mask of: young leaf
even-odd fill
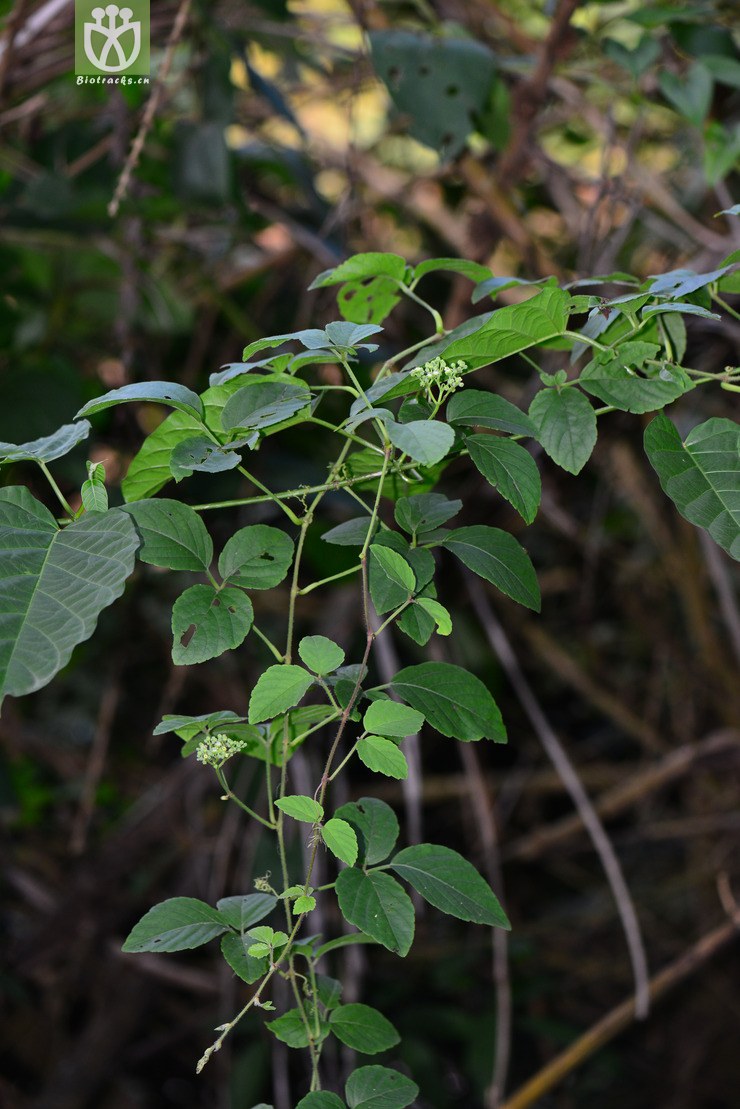
[[[539,613],[541,604],[540,591],[535,572],[527,553],[511,534],[502,530],[482,525],[474,525],[449,531],[444,537],[444,546],[450,550],[472,571],[492,583],[503,593],[519,603]]]
[[[300,1011],[296,1008],[288,1011],[276,1019],[266,1023],[266,1027],[280,1040],[292,1048],[304,1048],[308,1046],[308,1035]],[[324,1038],[327,1032],[326,1022],[321,1021],[320,1026],[323,1033],[320,1038]]]
[[[579,473],[589,458],[596,443],[597,433],[596,415],[585,395],[571,387],[559,390],[552,388],[542,389],[533,399],[529,413],[537,428],[537,437],[546,452],[559,466],[573,474]]]
[[[275,801],[275,805],[287,815],[296,820],[313,824],[323,819],[324,811],[322,806],[316,801],[308,796],[296,795],[290,795]]]
[[[234,451],[223,448],[204,435],[199,435],[185,439],[177,444],[170,455],[169,464],[172,475],[178,483],[184,478],[192,476],[193,472],[220,473],[236,468],[241,462],[241,456]]]
[[[429,724],[443,735],[465,741],[473,741],[486,738],[499,742],[506,742],[506,732],[499,710],[486,686],[474,675],[455,665],[439,662],[428,662],[405,668],[397,673],[392,683],[395,692],[424,715]]]
[[[173,635],[172,658],[175,665],[191,665],[209,660],[239,646],[244,640],[252,626],[254,615],[251,601],[243,592],[229,587],[218,590],[210,585],[198,585],[188,588],[175,602],[172,613],[172,629]]]
[[[389,950],[402,956],[406,955],[410,949],[414,933],[414,912],[412,902],[397,881],[388,874],[376,871],[366,874],[354,867],[340,871],[336,884],[336,889],[340,910],[345,920],[359,928]]]
[[[365,865],[372,866],[385,860],[393,849],[399,834],[399,822],[394,812],[386,803],[374,798],[363,797],[359,801],[343,804],[334,814],[351,824],[358,833],[363,845],[363,856]]]
[[[108,508],[108,495],[105,483],[106,477],[105,468],[102,463],[95,463],[87,462],[88,478],[82,485],[81,490],[82,503],[86,512],[106,512]]]
[[[251,694],[248,713],[249,722],[254,724],[269,720],[298,704],[314,681],[314,676],[300,666],[288,664],[270,666],[260,677]]]
[[[362,547],[371,528],[375,529],[372,521],[368,516],[349,520],[330,529],[322,535],[323,541],[336,545]]]
[[[297,1104],[296,1109],[346,1109],[346,1105],[336,1094],[325,1091],[316,1091],[308,1094]]]
[[[386,426],[388,436],[392,443],[415,461],[427,466],[436,464],[446,456],[454,444],[454,431],[446,424],[436,420],[415,420],[408,423],[399,423],[388,419]]]
[[[470,435],[465,440],[472,461],[488,482],[506,498],[529,525],[535,518],[541,500],[541,482],[536,463],[527,450],[508,439],[490,435]]]
[[[217,909],[230,926],[243,932],[252,927],[269,914],[277,904],[277,900],[272,894],[260,893],[233,896],[221,899],[217,903]]]
[[[404,849],[391,861],[391,868],[406,881],[431,904],[442,911],[463,920],[509,929],[510,924],[498,901],[486,881],[466,858],[446,847],[430,844],[421,844]]]
[[[76,415],[75,419],[79,419],[122,403],[137,402],[160,403],[200,419],[203,415],[203,405],[199,396],[189,389],[177,383],[157,381],[145,383],[134,383],[111,391],[87,403]]]
[[[363,1004],[354,1003],[339,1006],[332,1011],[330,1017],[330,1029],[338,1039],[348,1047],[364,1054],[375,1054],[387,1050],[400,1042],[400,1037],[394,1026],[378,1010]]]
[[[728,419],[712,418],[696,426],[683,442],[675,426],[664,414],[660,414],[646,428],[644,439],[646,453],[659,478],[662,488],[687,520],[707,530],[714,540],[734,558],[740,560],[740,425]]]
[[[228,925],[219,912],[203,902],[189,897],[177,897],[165,901],[151,908],[133,928],[122,947],[123,952],[172,952],[190,949],[203,945],[228,930]]]
[[[345,1096],[350,1109],[407,1109],[416,1099],[419,1093],[419,1088],[413,1081],[396,1071],[380,1066],[364,1066],[353,1072],[345,1085]]]
[[[273,588],[284,580],[293,561],[294,549],[293,539],[284,532],[271,526],[258,524],[239,529],[227,542],[219,558],[218,567],[222,579],[244,588],[260,590]]]
[[[406,601],[416,588],[416,579],[412,568],[402,555],[384,545],[373,543],[369,549],[369,587],[372,600],[377,613],[381,615],[398,607]]]
[[[296,900],[292,909],[293,915],[300,915],[308,913],[312,911],[316,908],[316,900],[313,896],[307,895],[301,895]]]
[[[262,978],[269,968],[269,958],[265,956],[257,958],[249,954],[247,948],[249,944],[245,942],[242,936],[234,933],[228,933],[221,938],[221,952],[224,959],[238,977],[246,983],[251,984]]]
[[[352,868],[355,864],[358,854],[358,845],[356,833],[350,824],[343,820],[335,817],[331,819],[321,827],[322,839],[330,851],[339,859]]]
[[[401,738],[418,733],[424,722],[424,716],[414,709],[392,700],[378,700],[371,703],[364,716],[363,724],[366,731],[378,734],[382,736],[396,736]]]
[[[462,507],[462,501],[449,499],[441,494],[429,493],[400,498],[396,503],[394,515],[399,526],[412,535],[422,534],[434,530],[459,513]]]
[[[442,605],[434,599],[425,597],[417,597],[414,603],[432,618],[436,626],[437,633],[443,636],[447,636],[451,634],[452,630],[452,620],[449,611]]]
[[[298,652],[302,660],[308,668],[318,675],[322,676],[331,673],[340,667],[345,662],[345,653],[338,645],[331,640],[321,635],[303,637],[298,646]]]
[[[72,449],[89,436],[91,429],[90,424],[86,419],[61,427],[51,435],[21,444],[4,443],[0,441],[0,463],[28,460],[47,463],[67,455]]]
[[[159,499],[147,499],[127,505],[122,509],[132,517],[141,539],[141,544],[138,554],[140,560],[151,565],[177,570],[207,571],[213,557],[213,545],[209,534],[200,516],[186,504],[173,500],[163,498]]]
[[[359,741],[357,748],[357,753],[362,762],[371,770],[399,780],[408,778],[408,765],[405,757],[396,744],[391,740],[376,736],[367,736]]]
[[[60,530],[50,512],[23,487],[0,488],[0,617],[3,626],[0,641],[0,702],[7,693],[18,697],[42,687],[67,663],[75,646],[92,636],[99,613],[122,594],[127,577],[132,573],[139,540],[132,522],[125,513],[115,509],[105,514],[90,514]]]
[[[451,397],[447,406],[447,419],[452,426],[474,426],[497,430],[514,435],[521,435],[536,438],[536,428],[531,419],[514,405],[495,394],[467,388]]]

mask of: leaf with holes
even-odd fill
[[[220,473],[236,468],[241,462],[241,456],[234,451],[223,448],[205,436],[194,436],[177,443],[170,456],[169,464],[172,475],[178,483],[184,478],[192,476],[193,472]]]
[[[207,571],[213,556],[213,545],[205,525],[199,515],[187,505],[178,501],[163,498],[142,500],[125,506],[122,510],[131,516],[141,539],[139,560],[155,566],[178,570]]]
[[[546,388],[537,393],[530,406],[529,413],[537,429],[537,437],[543,448],[556,464],[571,473],[578,474],[590,457],[597,439],[597,423],[593,408],[583,393],[573,388]]]
[[[173,952],[195,948],[228,931],[228,925],[219,912],[203,902],[190,897],[177,897],[165,901],[151,908],[133,928],[122,947],[123,952],[139,953],[144,952]]]
[[[506,733],[500,712],[488,689],[476,676],[455,665],[439,662],[427,662],[405,668],[398,672],[392,682],[393,689],[400,697],[422,713],[430,725],[443,735],[468,742],[486,738],[499,742],[506,742]]]
[[[248,718],[252,724],[269,720],[297,705],[315,680],[314,676],[302,667],[290,664],[281,665],[272,665],[261,675],[250,696]]]
[[[294,549],[293,541],[285,532],[271,526],[258,524],[249,526],[239,530],[228,540],[219,558],[218,569],[223,580],[247,589],[261,590],[275,587],[284,580],[293,561]]]
[[[359,324],[381,324],[401,299],[397,282],[389,277],[379,276],[368,280],[359,280],[347,282],[340,289],[337,298],[337,303],[341,314],[345,320]]]
[[[350,1109],[407,1109],[416,1099],[419,1093],[419,1088],[413,1081],[396,1071],[380,1066],[366,1066],[354,1071],[347,1081],[345,1088],[345,1096]]]
[[[351,867],[355,864],[358,854],[358,845],[356,833],[349,823],[339,818],[334,817],[321,827],[322,838],[327,847],[336,857]]]
[[[354,255],[332,268],[324,271],[317,276],[309,286],[309,290],[320,288],[352,281],[363,280],[380,277],[389,278],[399,281],[403,279],[406,269],[406,263],[403,257],[392,253],[376,252],[367,252]]]
[[[63,457],[89,436],[91,429],[90,423],[85,419],[74,423],[65,425],[50,435],[21,444],[4,443],[0,441],[0,463],[28,460],[47,463]]]
[[[465,442],[474,465],[485,478],[511,504],[527,523],[531,523],[536,516],[541,497],[541,482],[539,472],[532,456],[522,447],[508,439],[491,435],[472,435],[466,437]]]
[[[203,415],[203,405],[200,397],[195,393],[181,384],[170,382],[157,381],[146,383],[134,383],[111,391],[87,403],[76,415],[76,419],[91,415],[120,404],[134,402],[159,403],[183,412],[199,420]]]
[[[489,885],[470,862],[458,853],[446,847],[432,844],[419,844],[403,850],[391,860],[391,868],[406,881],[431,904],[442,911],[459,919],[509,929],[510,925],[504,912]]]
[[[674,424],[662,413],[650,423],[645,431],[644,442],[646,453],[660,480],[661,486],[683,516],[692,523],[707,530],[714,540],[734,558],[740,560],[740,426],[730,419],[712,418],[696,426],[683,442]]]
[[[388,874],[376,871],[367,874],[353,867],[341,871],[337,878],[336,889],[340,910],[345,920],[352,924],[394,953],[405,956],[411,947],[414,934],[414,912],[411,900],[397,881]]]
[[[337,1006],[330,1014],[330,1027],[335,1036],[348,1047],[364,1054],[376,1054],[389,1049],[400,1042],[400,1037],[394,1026],[377,1010],[360,1002]]]
[[[524,549],[510,533],[483,525],[476,525],[448,531],[442,543],[472,571],[494,585],[503,593],[524,606],[539,612],[541,605],[540,591],[535,572],[529,557]]]
[[[172,613],[172,629],[173,635],[172,658],[175,665],[190,665],[206,661],[237,647],[243,642],[251,628],[254,616],[251,600],[242,592],[229,587],[219,590],[210,585],[198,585],[188,588],[175,602]]]
[[[358,833],[365,865],[372,866],[385,860],[393,849],[398,838],[400,829],[397,817],[390,806],[376,798],[363,797],[356,802],[349,802],[337,809],[335,815],[351,824]]]

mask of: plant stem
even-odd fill
[[[282,663],[285,661],[283,656],[278,649],[264,632],[261,631],[257,625],[253,624],[251,629],[262,641],[266,645],[273,655],[278,663]]]
[[[58,499],[62,507],[69,517],[73,520],[75,515],[48,468],[45,462],[41,460],[37,460],[38,464],[45,475],[50,485]]]
[[[332,582],[356,573],[360,568],[359,564],[337,573],[328,577],[315,582],[298,590],[298,596],[304,596],[312,592],[316,589]]]
[[[234,794],[230,787],[223,771],[219,766],[215,768],[218,780],[224,792],[224,797],[235,802],[245,813],[264,826],[271,830],[275,830],[275,825],[264,818],[257,813]]]

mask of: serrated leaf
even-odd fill
[[[396,880],[386,873],[375,871],[367,874],[353,867],[341,871],[337,878],[336,889],[340,910],[345,920],[359,928],[389,950],[402,956],[406,955],[410,949],[414,933],[414,912],[411,900]]]
[[[415,1101],[419,1093],[419,1088],[413,1081],[396,1071],[380,1066],[366,1066],[354,1071],[346,1083],[345,1096],[350,1109],[405,1109]]]
[[[456,340],[444,347],[442,354],[447,362],[459,360],[465,361],[469,370],[477,369],[559,336],[567,329],[569,296],[566,292],[554,286],[547,286],[531,299],[523,303],[498,309],[476,330]]]
[[[126,580],[133,570],[139,540],[131,519],[120,510],[88,515],[60,530],[50,512],[23,487],[0,488],[0,702],[7,693],[18,697],[42,687],[67,663],[75,646],[93,635],[99,613],[122,594]]]
[[[260,677],[250,696],[248,718],[250,723],[258,723],[269,720],[297,705],[314,681],[314,677],[302,667],[290,664],[282,665],[278,664],[269,667]]]
[[[509,929],[510,925],[504,912],[489,885],[470,862],[458,853],[444,846],[429,844],[422,844],[406,848],[392,859],[391,868],[406,881],[431,904],[442,911],[463,920]]]
[[[195,472],[220,473],[236,468],[241,462],[241,456],[234,451],[222,447],[205,436],[201,435],[188,438],[178,443],[172,451],[169,461],[170,470],[177,483]]]
[[[539,586],[533,566],[525,550],[510,533],[483,525],[476,525],[448,531],[444,537],[443,545],[459,558],[470,570],[493,584],[502,592],[517,602],[535,611],[540,611],[541,601]]]
[[[353,1003],[336,1007],[330,1014],[330,1029],[338,1039],[348,1047],[364,1054],[375,1054],[387,1050],[400,1042],[400,1037],[394,1026],[377,1010],[361,1003]]]
[[[217,903],[217,909],[230,926],[242,931],[246,931],[261,920],[271,912],[277,903],[277,899],[273,895],[261,892],[252,894],[232,896],[220,899]]]
[[[122,510],[130,515],[135,524],[141,540],[138,556],[141,561],[155,566],[178,570],[207,571],[213,557],[213,544],[205,525],[199,515],[187,505],[178,501],[162,498],[141,500],[124,506]]]
[[[269,958],[265,956],[257,958],[249,954],[247,949],[248,945],[241,936],[233,933],[228,933],[221,938],[221,953],[226,962],[240,979],[249,984],[256,982],[266,974],[269,968]]]
[[[309,286],[309,290],[339,284],[350,281],[362,280],[381,276],[401,280],[405,274],[406,263],[404,258],[396,254],[379,252],[366,252],[354,255],[334,267],[319,274]]]
[[[664,414],[660,414],[647,427],[644,438],[645,451],[660,480],[662,488],[687,520],[707,530],[714,540],[734,558],[740,560],[740,426],[732,420],[714,417],[695,427],[683,442],[675,426]]]
[[[292,909],[293,915],[302,915],[313,911],[316,907],[316,899],[310,895],[301,895],[296,900]]]
[[[391,740],[371,735],[360,740],[357,745],[357,754],[361,761],[371,770],[398,780],[406,779],[408,775],[408,765],[405,757],[396,744]]]
[[[362,845],[364,865],[372,866],[385,860],[393,849],[400,832],[398,820],[393,810],[384,802],[376,798],[363,797],[356,802],[349,802],[337,809],[335,815],[351,824],[358,833]]]
[[[452,426],[475,426],[502,431],[508,434],[528,436],[536,439],[537,432],[533,421],[517,407],[496,394],[466,388],[450,397],[447,408],[447,419]]]
[[[471,435],[464,439],[474,465],[486,479],[517,511],[528,524],[535,519],[541,498],[541,482],[539,472],[532,456],[522,447],[508,439],[491,435]]]
[[[20,444],[16,444],[0,442],[0,463],[29,460],[47,463],[63,457],[89,436],[91,429],[89,421],[81,420],[74,423],[64,425],[50,435]]]
[[[287,815],[296,820],[312,824],[322,820],[324,813],[323,806],[309,796],[297,795],[290,795],[276,800],[275,805]]]
[[[210,585],[197,585],[189,588],[175,602],[172,613],[172,629],[173,635],[172,658],[175,665],[190,665],[204,662],[237,647],[243,642],[252,626],[254,615],[252,604],[248,597],[239,590],[228,587],[219,590]]]
[[[448,454],[454,443],[454,431],[446,424],[436,420],[416,420],[406,423],[399,423],[388,419],[386,426],[388,436],[392,443],[412,459],[426,466],[433,465],[439,462]]]
[[[151,908],[133,928],[122,947],[123,952],[172,952],[190,949],[203,945],[228,930],[227,924],[219,912],[203,902],[190,897],[176,897],[165,901]]]
[[[345,662],[345,652],[332,640],[320,635],[306,636],[299,642],[298,652],[305,665],[315,673],[322,676],[330,674],[339,668]]]
[[[406,601],[416,588],[416,578],[412,568],[405,558],[396,551],[385,545],[374,543],[369,547],[369,589],[376,612],[381,615],[398,607]]]
[[[111,391],[87,403],[76,415],[75,420],[97,413],[118,404],[134,402],[160,403],[200,419],[203,415],[203,405],[199,396],[191,390],[177,383],[157,381],[146,383],[134,383]]]
[[[426,662],[399,670],[392,682],[393,689],[400,697],[422,713],[430,725],[443,735],[465,741],[474,741],[485,738],[500,742],[506,742],[506,732],[499,710],[488,689],[476,676],[455,665],[439,662]]]
[[[399,526],[412,535],[434,530],[459,513],[462,507],[462,501],[449,499],[441,494],[429,493],[399,498],[395,507],[395,519]]]
[[[573,474],[579,473],[589,458],[596,443],[597,433],[596,417],[593,408],[585,396],[576,389],[570,387],[559,390],[552,388],[542,389],[533,399],[529,413],[537,429],[537,437],[543,448],[556,464]]]
[[[364,715],[363,724],[366,731],[378,734],[382,736],[395,736],[401,738],[415,734],[419,731],[424,722],[423,714],[408,706],[391,700],[378,700],[372,702]]]
[[[339,859],[351,867],[355,864],[358,854],[358,845],[356,833],[350,824],[343,820],[335,817],[326,822],[321,828],[322,838],[328,849]]]
[[[244,588],[261,590],[275,587],[284,580],[293,561],[294,543],[290,536],[278,529],[271,526],[258,524],[249,526],[239,530],[228,540],[219,558],[218,565],[219,573],[224,580]]]

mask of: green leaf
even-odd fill
[[[512,505],[528,524],[535,519],[541,498],[541,484],[539,472],[533,458],[524,448],[508,439],[491,435],[472,435],[466,437],[466,445],[474,464],[492,486],[498,490]]]
[[[350,1109],[405,1109],[415,1101],[419,1093],[419,1088],[413,1081],[396,1071],[380,1066],[367,1066],[357,1069],[349,1078],[345,1087],[345,1096]]]
[[[323,819],[324,811],[322,805],[308,796],[298,795],[289,795],[275,801],[275,805],[287,815],[296,820],[313,824]]]
[[[678,112],[696,127],[701,127],[710,109],[713,91],[713,79],[708,70],[699,62],[694,62],[685,73],[680,75],[664,70],[659,73],[658,81],[662,93]]]
[[[407,954],[412,944],[414,932],[414,912],[411,900],[396,880],[386,873],[376,871],[366,874],[354,867],[340,871],[336,884],[336,892],[343,917],[391,951],[402,956]]]
[[[678,269],[666,272],[651,280],[646,290],[653,296],[662,296],[677,300],[692,294],[705,287],[716,282],[731,269],[731,265],[724,265],[717,269],[702,273],[687,269]],[[618,350],[624,350],[625,346],[630,346],[638,344],[623,344]]]
[[[471,297],[472,304],[476,304],[487,297],[495,298],[504,291],[514,287],[528,287],[544,284],[546,278],[530,280],[512,276],[497,276],[488,278],[476,286]]]
[[[393,849],[399,834],[399,822],[394,812],[386,803],[374,798],[362,797],[359,801],[346,803],[336,810],[335,816],[339,817],[352,825],[358,833],[363,845],[363,856],[365,865],[372,866],[385,860]]]
[[[392,443],[412,459],[424,465],[434,465],[446,456],[454,444],[454,431],[447,424],[434,420],[416,420],[406,423],[399,423],[388,419],[386,426],[388,436]]]
[[[88,478],[82,485],[81,490],[82,503],[86,512],[108,512],[108,496],[105,483],[106,477],[105,466],[101,463],[87,462]]]
[[[414,603],[432,618],[436,626],[437,633],[443,636],[447,636],[451,634],[452,630],[452,620],[449,611],[442,605],[434,599],[425,597],[417,597]]]
[[[657,304],[648,306],[643,309],[642,314],[643,318],[649,318],[653,316],[671,313],[678,313],[682,315],[692,315],[707,319],[720,320],[721,316],[717,313],[712,312],[701,306],[692,303],[684,302],[679,303],[672,302]]]
[[[277,903],[277,899],[273,895],[265,893],[230,896],[217,901],[217,909],[230,926],[244,932],[256,924],[271,912]]]
[[[363,725],[366,731],[386,736],[404,737],[415,734],[420,730],[424,722],[424,717],[421,712],[392,700],[378,700],[371,703],[364,716]]]
[[[330,1029],[338,1039],[348,1047],[364,1054],[375,1054],[389,1049],[400,1042],[400,1037],[394,1026],[378,1010],[363,1004],[354,1003],[339,1006],[332,1011],[330,1017]]]
[[[335,545],[346,546],[363,546],[370,530],[376,528],[370,517],[362,517],[349,520],[330,529],[322,535],[322,540]]]
[[[71,424],[66,424],[50,435],[18,445],[10,443],[0,442],[0,463],[29,460],[48,463],[66,455],[90,435],[91,424],[85,419]]]
[[[486,686],[475,676],[455,665],[439,662],[426,662],[400,670],[392,681],[393,690],[401,697],[424,715],[429,724],[443,735],[465,741],[473,741],[486,738],[499,742],[506,742],[506,733],[499,710]]]
[[[399,498],[395,507],[395,520],[401,528],[415,536],[437,528],[459,513],[462,507],[462,501],[449,499],[441,494],[429,493]]]
[[[0,702],[6,694],[20,696],[41,688],[67,663],[75,646],[92,636],[99,613],[122,594],[127,577],[132,573],[139,540],[130,518],[120,510],[88,515],[60,530],[50,512],[23,487],[0,488]]]
[[[296,1008],[288,1011],[273,1021],[266,1022],[266,1027],[280,1040],[295,1049],[308,1047],[308,1035],[300,1011]],[[326,1022],[320,1021],[321,1034],[320,1039],[325,1038],[328,1028]]]
[[[258,524],[249,526],[239,530],[228,540],[219,558],[218,567],[220,575],[224,580],[247,589],[271,589],[284,580],[293,561],[294,549],[293,539],[284,532],[271,526]]]
[[[241,456],[234,451],[223,448],[204,435],[186,438],[177,444],[170,455],[169,464],[171,473],[177,482],[192,475],[194,471],[212,473],[224,472],[236,468],[241,462]]]
[[[207,571],[213,557],[213,545],[209,534],[200,516],[186,504],[173,500],[163,498],[159,499],[147,499],[124,506],[122,510],[132,516],[141,540],[138,556],[141,561],[155,566],[178,570]]]
[[[297,1105],[296,1109],[346,1109],[346,1105],[336,1094],[325,1091],[318,1091],[307,1094]]]
[[[151,908],[133,928],[122,947],[123,952],[173,952],[195,948],[228,931],[227,923],[218,911],[201,901],[187,897],[177,897],[165,901]]]
[[[683,516],[692,523],[706,529],[715,541],[734,558],[740,560],[740,426],[730,419],[712,418],[696,426],[683,442],[675,426],[664,414],[660,414],[646,428],[644,439],[646,453],[659,478],[661,486]]]
[[[330,851],[339,859],[351,867],[355,864],[358,854],[358,845],[356,833],[350,824],[343,820],[335,817],[329,820],[321,829],[322,839]]]
[[[398,553],[387,546],[374,543],[369,547],[369,589],[376,612],[381,615],[398,607],[406,601],[416,588],[416,579],[410,564]]]
[[[250,723],[259,723],[273,718],[298,704],[314,681],[314,677],[302,667],[290,664],[282,665],[277,664],[269,667],[260,677],[251,694],[249,705],[248,718]]]
[[[377,941],[371,937],[360,932],[354,933],[346,933],[320,946],[315,952],[315,956],[317,959],[333,951],[349,946],[359,944],[375,944]]]
[[[660,349],[657,344],[636,342],[623,344],[614,351],[599,353],[584,369],[579,378],[579,384],[589,393],[597,397],[605,403],[622,410],[639,414],[662,408],[691,388],[691,381],[685,373],[677,367],[665,365],[657,372],[650,372],[643,378],[634,371],[641,369],[645,360],[654,358]]]
[[[345,662],[345,652],[333,641],[321,635],[303,637],[298,646],[298,652],[302,660],[308,668],[318,675],[322,676],[331,673],[340,667]]]
[[[352,281],[368,279],[382,276],[402,280],[406,269],[406,263],[404,258],[396,254],[379,252],[367,252],[354,255],[338,265],[319,274],[309,286],[309,290]]]
[[[462,275],[477,283],[490,278],[491,273],[489,268],[478,263],[464,259],[450,258],[434,258],[423,261],[414,267],[414,281],[417,281],[427,274],[433,272],[450,272]]]
[[[503,530],[482,525],[476,525],[448,531],[442,543],[471,570],[496,586],[500,591],[522,605],[538,612],[541,605],[540,591],[535,572],[527,553],[514,537]]]
[[[547,387],[536,394],[529,409],[529,413],[537,428],[537,437],[547,454],[562,468],[573,474],[579,473],[589,458],[596,443],[597,433],[596,417],[593,408],[585,396],[576,389],[570,387],[559,390]]]
[[[248,945],[240,934],[228,933],[221,938],[221,953],[226,962],[240,979],[249,984],[256,982],[266,974],[269,968],[269,958],[265,956],[257,958],[247,952]]]
[[[87,403],[76,415],[76,419],[88,416],[122,403],[137,402],[160,403],[200,419],[203,415],[203,405],[199,396],[188,388],[177,383],[157,381],[145,383],[134,383],[111,391]]]
[[[562,335],[567,328],[569,296],[566,292],[554,286],[547,286],[527,302],[498,309],[476,330],[467,335],[457,339],[444,348],[443,356],[447,362],[463,359],[470,370],[498,361],[533,346]]]
[[[310,403],[311,395],[306,385],[297,383],[293,378],[285,382],[250,382],[229,398],[224,407],[221,419],[223,428],[227,430],[236,428],[261,429],[283,422],[303,409]]]
[[[364,323],[381,324],[401,299],[397,282],[385,276],[380,276],[367,280],[356,280],[345,283],[339,291],[337,297],[337,303],[341,314],[345,320],[360,324]]]
[[[509,929],[510,925],[507,918],[489,885],[470,862],[458,853],[446,847],[432,844],[422,844],[406,848],[392,859],[391,868],[431,904],[442,911],[459,919]]]
[[[293,915],[300,915],[308,913],[312,911],[316,908],[316,900],[313,896],[307,895],[301,895],[296,900],[292,908]]]
[[[245,719],[228,710],[195,716],[190,716],[178,714],[166,714],[153,731],[153,735],[168,734],[174,732],[178,734],[180,738],[187,739],[225,730],[221,725],[237,723],[241,723]]]
[[[250,599],[242,591],[228,587],[219,590],[210,585],[198,585],[188,588],[175,602],[172,613],[172,627],[173,637],[172,658],[175,665],[190,665],[206,661],[237,647],[243,642],[252,626],[254,615]]]
[[[340,1002],[343,989],[342,983],[338,980],[325,975],[317,974],[316,979],[318,997],[322,1004],[329,1010],[335,1009]]]
[[[514,435],[521,435],[536,438],[537,433],[533,421],[515,406],[496,394],[467,388],[451,396],[447,408],[447,419],[451,425],[474,426],[497,430]]]
[[[408,765],[405,757],[396,744],[391,740],[375,736],[368,736],[357,743],[357,753],[362,762],[371,770],[399,780],[408,778]]]

